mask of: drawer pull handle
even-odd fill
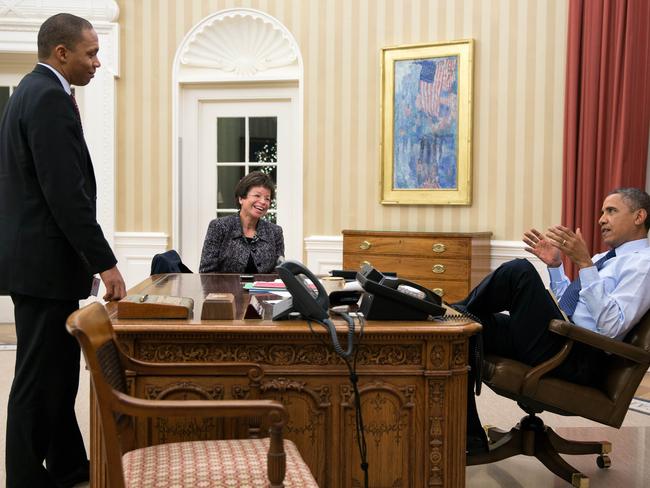
[[[366,265],[371,266],[373,265],[368,261],[362,261],[359,267],[362,268]]]
[[[371,248],[372,244],[369,241],[365,240],[359,245],[359,248],[363,250],[367,250]]]
[[[444,265],[440,264],[437,264],[432,267],[432,272],[438,274],[444,273],[446,270]]]
[[[438,253],[442,253],[446,251],[446,247],[445,244],[441,243],[434,243],[432,247],[433,252]]]
[[[431,290],[436,294],[441,297],[444,296],[444,289],[442,288],[435,288]]]

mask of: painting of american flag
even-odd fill
[[[458,188],[458,56],[444,56],[421,59],[409,59],[396,61],[394,66],[393,157],[393,189],[405,189],[452,190]]]

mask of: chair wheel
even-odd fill
[[[602,469],[611,467],[611,460],[609,456],[605,455],[599,455],[596,460],[598,467]]]

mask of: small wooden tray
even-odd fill
[[[130,295],[124,298],[117,303],[117,319],[133,319],[178,318],[190,318],[192,314],[194,303],[193,298],[161,295]]]

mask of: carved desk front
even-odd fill
[[[481,328],[475,322],[449,320],[444,322],[370,322],[366,325],[357,363],[370,471],[370,484],[373,488],[424,487],[434,486],[461,487],[465,485],[465,437],[468,349],[468,338]],[[284,435],[295,442],[321,487],[362,487],[363,481],[356,441],[353,395],[345,365],[315,334],[327,341],[325,330],[313,323],[313,332],[304,321],[273,322],[266,320],[202,321],[198,319],[154,321],[114,320],[114,326],[122,347],[131,355],[142,360],[160,362],[191,362],[254,361],[266,370],[260,388],[261,397],[281,400],[287,407],[291,416]],[[179,275],[153,276],[134,288],[131,293],[168,294],[194,297],[196,316],[200,316],[202,297],[215,290],[236,293],[238,316],[242,316],[247,300],[236,275]],[[150,398],[247,398],[247,387],[221,378],[206,378],[191,382],[183,378],[137,377],[129,385],[135,395]],[[226,437],[233,435],[233,428],[217,419],[200,420],[155,419],[138,425],[140,446],[172,441]],[[106,486],[101,461],[101,436],[96,419],[91,414],[91,439],[92,487]],[[340,330],[343,344],[346,329],[342,323]]]

